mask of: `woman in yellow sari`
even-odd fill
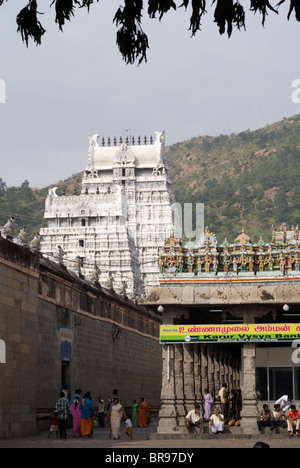
[[[120,427],[122,418],[125,414],[124,409],[117,399],[114,399],[114,401],[109,412],[108,418],[110,422],[111,432],[111,437],[116,440],[116,439],[120,439]]]

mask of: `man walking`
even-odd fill
[[[70,413],[70,407],[69,402],[65,396],[64,392],[60,392],[60,398],[57,402],[56,405],[56,411],[58,412],[59,426],[60,438],[62,439],[66,439],[67,434],[66,429],[67,431],[69,417]]]

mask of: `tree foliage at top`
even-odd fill
[[[142,28],[142,14],[145,7],[150,18],[159,18],[160,22],[164,15],[170,11],[182,7],[190,11],[190,30],[193,37],[201,28],[201,21],[203,16],[207,11],[207,0],[180,0],[183,4],[177,5],[174,0],[149,0],[146,6],[146,0],[123,0],[123,4],[118,9],[113,20],[117,27],[117,45],[126,64],[147,62],[147,49],[149,49],[149,43],[147,35]],[[227,33],[230,38],[234,27],[240,29],[245,28],[245,7],[237,0],[212,0],[212,6],[214,10],[214,21],[218,25],[220,34]],[[20,32],[23,41],[28,46],[30,38],[39,46],[46,31],[38,18],[44,13],[39,11],[38,0],[29,0],[28,4],[21,10],[17,17],[18,32]],[[86,8],[88,12],[93,4],[100,0],[49,0],[50,7],[54,6],[56,15],[55,22],[59,25],[59,29],[62,31],[66,21],[71,21],[78,8]],[[278,14],[278,7],[289,0],[282,0],[273,7],[268,0],[249,0],[251,12],[260,13],[262,17],[262,24],[264,25],[269,11]],[[296,19],[300,22],[300,0],[290,0],[289,18],[294,11]],[[10,0],[0,0],[0,5]]]

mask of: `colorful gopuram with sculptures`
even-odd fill
[[[196,243],[184,242],[174,236],[166,240],[164,248],[160,258],[160,274],[165,275],[183,276],[190,275],[198,276],[215,275],[245,275],[275,274],[279,273],[286,274],[300,270],[300,240],[299,227],[289,229],[285,224],[278,228],[274,227],[271,241],[267,244],[261,237],[255,244],[243,229],[232,244],[226,239],[219,245],[215,235],[208,227]]]

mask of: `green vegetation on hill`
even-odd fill
[[[285,222],[291,226],[300,222],[300,114],[253,132],[247,131],[229,136],[221,135],[217,137],[202,136],[168,147],[167,153],[173,184],[173,191],[177,201],[183,203],[205,203],[205,223],[216,233],[219,244],[226,237],[232,242],[243,227],[255,243],[261,234],[267,243],[271,238],[271,226]]]
[[[18,230],[19,230],[25,225],[30,233],[33,234],[39,231],[44,224],[44,218],[45,202],[48,192],[49,187],[41,189],[33,189],[29,187],[29,182],[25,181],[20,187],[10,187],[5,190],[0,190],[0,227],[4,225],[11,216],[17,216]],[[68,194],[73,194],[75,187],[79,193],[81,189],[81,175],[79,174],[73,176],[65,181],[61,181],[56,184],[58,188],[58,193],[62,194],[64,190]]]
[[[221,135],[217,137],[203,136],[170,146],[166,150],[173,183],[173,191],[178,203],[205,203],[205,224],[216,234],[219,244],[227,237],[232,243],[243,227],[255,243],[261,235],[267,243],[271,238],[271,226],[285,222],[290,226],[300,224],[300,114],[252,132],[246,131],[239,134]],[[31,189],[26,180],[21,187],[0,188],[0,227],[6,222],[11,215],[19,214],[19,227],[26,225],[31,233],[37,232],[43,224],[44,203],[48,192],[48,187],[40,190]],[[57,183],[59,193],[73,194],[75,188],[80,193],[81,175],[77,174],[65,181]]]

